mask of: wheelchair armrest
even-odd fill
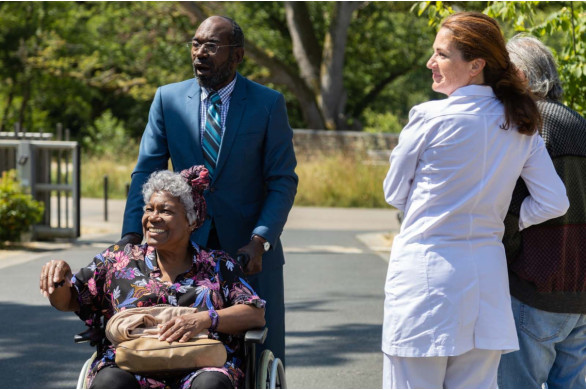
[[[244,337],[245,342],[248,342],[256,344],[263,344],[265,341],[267,336],[268,330],[267,326],[263,328],[259,329],[254,329],[248,330],[245,334],[245,339]]]

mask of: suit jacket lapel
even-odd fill
[[[186,117],[189,118],[189,127],[184,131],[188,132],[189,136],[184,138],[190,143],[188,145],[184,145],[190,153],[193,152],[194,159],[195,163],[191,165],[199,164],[203,164],[203,154],[201,145],[200,124],[200,103],[201,105],[200,96],[201,90],[199,84],[195,78],[194,79],[193,86],[188,91],[186,98],[186,110],[187,114]]]
[[[229,157],[230,153],[235,137],[239,130],[242,117],[245,110],[246,90],[245,79],[241,75],[237,73],[237,80],[230,100],[230,104],[226,122],[225,130],[222,139],[221,147],[216,168],[215,177],[218,177],[221,173],[222,169]]]

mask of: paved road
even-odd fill
[[[286,253],[285,279],[286,307],[287,379],[290,388],[379,388],[382,367],[380,351],[383,293],[388,243],[381,235],[397,230],[396,216],[394,210],[331,209],[295,207],[292,212],[282,238]],[[74,244],[42,244],[23,251],[0,252],[0,373],[0,388],[73,388],[82,363],[93,351],[88,345],[74,345],[71,336],[83,329],[83,325],[73,314],[58,312],[38,292],[38,274],[42,265],[51,258],[65,258],[74,268],[86,265],[93,255],[118,238],[122,203],[113,201],[109,203],[109,222],[103,222],[103,205],[96,200],[82,200],[82,237]]]

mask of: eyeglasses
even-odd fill
[[[191,50],[196,52],[203,48],[204,53],[212,54],[212,55],[217,53],[218,49],[222,47],[234,47],[241,46],[238,44],[222,45],[218,45],[214,43],[210,42],[207,42],[202,44],[196,41],[186,42],[186,46],[191,49]]]

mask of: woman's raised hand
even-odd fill
[[[40,291],[45,297],[49,297],[54,292],[56,288],[63,286],[68,287],[72,286],[71,280],[72,276],[72,272],[70,266],[64,260],[51,260],[43,266],[40,277]]]

